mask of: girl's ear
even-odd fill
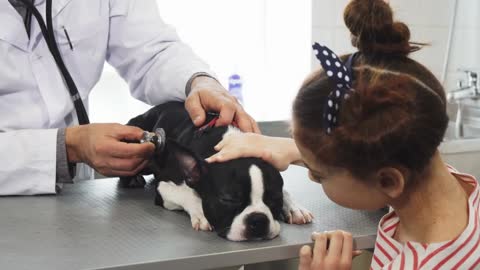
[[[388,197],[392,199],[396,199],[404,192],[406,184],[406,178],[403,172],[396,168],[390,167],[386,167],[377,171],[375,175],[375,179],[377,188]]]

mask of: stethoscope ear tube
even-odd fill
[[[74,104],[78,119],[80,125],[89,124],[89,118],[77,88],[70,74],[65,65],[58,48],[55,38],[53,29],[52,18],[52,0],[46,0],[46,18],[47,26],[45,23],[41,15],[34,5],[34,4],[26,0],[19,0],[24,3],[28,9],[32,12],[36,19],[39,25],[45,40],[50,51],[64,79]]]

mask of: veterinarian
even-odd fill
[[[158,13],[158,8],[154,0],[91,1],[73,0],[5,0],[0,2],[0,122],[0,195],[56,194],[61,183],[71,183],[76,163],[86,163],[102,174],[109,176],[123,176],[135,174],[145,166],[146,160],[154,149],[153,144],[125,143],[121,140],[140,140],[143,130],[118,124],[89,124],[86,107],[90,92],[100,78],[105,60],[114,67],[123,79],[129,83],[131,93],[135,98],[152,105],[175,100],[186,100],[186,108],[197,127],[203,124],[206,110],[219,111],[221,116],[218,125],[226,125],[235,120],[243,131],[259,131],[256,123],[215,79],[211,70],[189,47],[180,40],[173,28],[164,23]],[[116,102],[113,95],[110,102]]]

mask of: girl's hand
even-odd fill
[[[342,270],[351,269],[352,263],[352,258],[361,254],[361,251],[353,251],[353,239],[350,233],[342,231],[333,231],[335,232],[313,233],[312,238],[314,242],[313,254],[310,246],[303,246],[300,251],[300,257],[299,270]]]
[[[232,133],[224,138],[220,143],[215,146],[215,150],[220,151],[206,160],[210,163],[217,162],[224,162],[232,159],[250,157],[260,158],[276,167],[280,171],[286,170],[290,164],[300,159],[300,155],[296,146],[292,139],[286,138],[270,137],[253,133]]]

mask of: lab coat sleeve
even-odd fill
[[[42,130],[24,130],[0,132],[0,196],[9,195],[25,195],[48,194],[55,194],[56,178],[56,149],[57,129],[44,129]]]
[[[160,18],[157,5],[155,0],[144,0],[140,1],[128,0],[110,0],[110,30],[107,54],[107,60],[129,84],[132,96],[151,105],[155,105],[170,101],[180,101],[185,100],[185,87],[191,76],[199,72],[204,72],[214,75],[207,65],[192,50],[192,49],[180,40],[175,30]]]

